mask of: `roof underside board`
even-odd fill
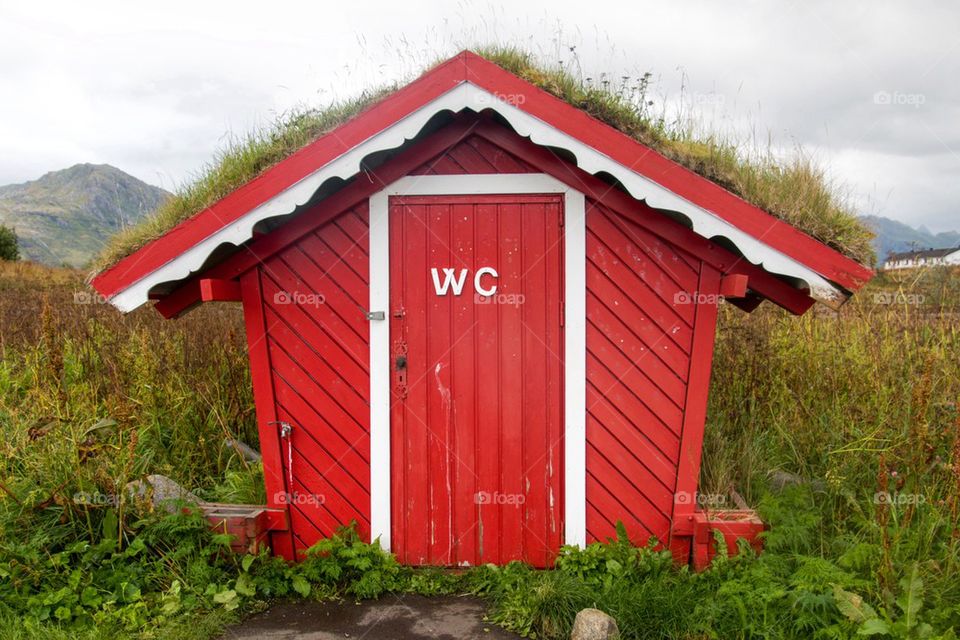
[[[762,238],[749,234],[712,212],[699,206],[562,131],[529,114],[470,82],[463,82],[320,167],[288,188],[254,208],[158,268],[108,298],[122,312],[128,312],[146,303],[152,290],[164,284],[183,280],[201,268],[213,252],[224,245],[238,246],[250,239],[256,224],[269,219],[289,215],[309,200],[329,180],[338,178],[346,180],[360,172],[364,159],[375,153],[393,150],[416,138],[436,114],[446,111],[455,113],[467,109],[478,112],[488,109],[495,111],[521,136],[529,137],[535,144],[566,150],[579,168],[594,175],[604,173],[613,176],[631,196],[654,208],[685,218],[694,232],[707,239],[718,239],[735,247],[750,262],[775,275],[796,281],[809,290],[812,297],[832,307],[840,306],[849,294],[810,268],[763,242]]]

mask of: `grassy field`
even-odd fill
[[[799,319],[765,305],[750,316],[728,306],[722,309],[701,482],[704,494],[726,494],[733,486],[773,524],[764,555],[721,558],[703,575],[675,569],[664,554],[615,542],[564,553],[554,572],[534,572],[525,567],[481,568],[462,575],[409,571],[345,531],[308,563],[292,568],[264,557],[233,558],[197,516],[148,513],[116,499],[127,482],[149,473],[170,475],[208,500],[263,501],[260,476],[223,442],[229,436],[257,444],[242,319],[234,305],[207,305],[177,322],[164,321],[147,309],[125,317],[91,296],[79,273],[20,264],[0,265],[0,638],[204,637],[214,635],[222,624],[279,597],[376,597],[386,591],[426,593],[471,592],[488,597],[493,621],[532,637],[563,638],[577,609],[593,604],[615,615],[626,638],[850,638],[867,633],[896,638],[948,638],[960,620],[960,436],[960,272],[932,271],[900,278],[881,276],[839,313],[816,309]]]

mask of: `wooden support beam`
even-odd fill
[[[157,301],[154,306],[155,310],[165,318],[169,319],[177,317],[201,302],[199,284],[197,280],[193,279],[188,281],[184,284]]]
[[[169,319],[178,317],[202,302],[219,301],[241,301],[241,289],[238,281],[234,280],[210,278],[197,278],[186,281],[183,285],[166,295],[158,299],[154,307],[164,318]]]
[[[729,274],[722,277],[720,283],[720,294],[725,298],[744,298],[747,294],[749,277],[744,274]]]
[[[202,302],[219,301],[223,301],[232,302],[241,301],[241,290],[239,282],[233,280],[205,278],[199,281],[201,298]]]

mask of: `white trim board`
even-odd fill
[[[396,148],[418,135],[429,120],[438,112],[491,109],[502,115],[518,133],[541,145],[567,149],[576,159],[577,166],[590,173],[606,172],[614,176],[634,198],[645,201],[652,208],[677,212],[690,219],[694,232],[706,238],[726,237],[741,251],[746,259],[772,273],[795,278],[807,284],[814,298],[835,305],[847,297],[842,290],[811,269],[761,241],[713,213],[685,199],[650,179],[617,162],[591,147],[469,82],[457,86],[331,161],[277,195],[206,238],[175,258],[111,297],[110,302],[123,312],[128,312],[147,302],[150,290],[161,283],[182,280],[201,267],[216,248],[223,244],[239,245],[250,238],[255,224],[264,219],[291,214],[300,205],[305,204],[323,183],[334,177],[346,179],[358,173],[363,159],[372,153]]]
[[[586,464],[585,460],[586,374],[586,334],[585,279],[586,257],[585,202],[583,194],[544,174],[493,174],[487,175],[433,176],[407,176],[370,197],[370,311],[385,311],[386,321],[370,321],[370,396],[371,400],[370,453],[371,539],[379,538],[383,549],[391,550],[390,387],[390,316],[389,197],[399,195],[449,195],[559,193],[564,195],[565,292],[564,345],[564,440],[565,460],[564,544],[584,547],[586,543]]]

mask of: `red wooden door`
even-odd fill
[[[392,546],[400,561],[407,564],[458,565],[523,560],[537,566],[549,566],[562,542],[563,469],[562,200],[554,195],[399,196],[390,200],[391,302],[391,406]]]

